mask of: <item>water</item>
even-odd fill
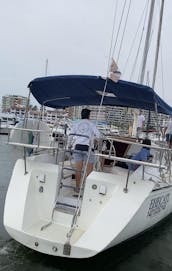
[[[113,271],[111,270],[120,271],[150,271],[154,270],[159,271],[172,271],[172,216],[168,217],[165,221],[150,231],[144,234],[139,237],[129,241],[124,244],[111,249],[92,258],[81,260],[60,258],[46,255],[36,252],[19,244],[10,238],[3,226],[3,211],[5,196],[12,171],[13,166],[17,158],[21,157],[21,153],[11,147],[2,143],[7,139],[6,136],[0,136],[0,271],[15,271],[20,270],[25,271],[32,270],[51,271],[55,270],[64,271],[74,271],[99,270]]]

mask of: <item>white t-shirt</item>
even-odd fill
[[[142,128],[143,127],[143,123],[145,120],[145,119],[144,115],[139,115],[137,121],[137,128]]]
[[[69,145],[72,144],[73,146],[73,148],[76,144],[87,145],[89,146],[90,144],[90,139],[92,142],[95,138],[99,138],[100,137],[100,133],[95,124],[90,121],[91,120],[85,119],[83,119],[81,120],[75,124],[73,126],[71,130],[70,134],[74,134],[73,135],[69,135]]]

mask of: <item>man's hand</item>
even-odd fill
[[[70,151],[72,149],[72,145],[69,145],[68,148]]]

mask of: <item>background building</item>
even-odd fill
[[[73,120],[82,118],[81,117],[81,110],[84,108],[89,108],[91,111],[90,119],[92,120],[96,120],[104,122],[106,122],[106,124],[119,127],[122,130],[128,130],[130,126],[132,126],[134,118],[134,114],[138,114],[138,109],[129,108],[125,107],[109,106],[102,106],[100,112],[99,110],[99,106],[78,106],[74,107],[68,108],[69,116]],[[147,110],[142,110],[143,113],[145,117],[145,129],[148,126],[149,129],[155,130],[160,127],[163,126],[164,121],[168,119],[168,116],[163,114],[157,114],[154,112],[150,112]]]
[[[78,106],[70,107],[63,109],[51,109],[46,106],[42,112],[39,110],[41,109],[36,106],[29,105],[28,116],[30,118],[41,118],[49,124],[57,123],[66,118],[74,120],[81,118],[81,110],[84,108],[89,108],[91,111],[90,119],[105,123],[108,125],[118,127],[121,131],[125,131],[129,129],[133,123],[134,115],[138,109],[129,108],[125,107],[109,106],[102,106],[101,108],[98,106]],[[6,113],[6,112],[14,114],[20,118],[24,117],[27,104],[27,97],[16,95],[7,95],[2,97],[1,112]],[[157,127],[163,127],[164,123],[168,118],[168,116],[163,114],[158,114],[158,119],[156,114],[153,112],[150,113],[150,122],[149,119],[149,111],[145,110],[142,110],[146,120],[145,123],[145,128],[147,127],[147,123],[149,123],[149,129],[158,130]]]
[[[2,97],[2,112],[9,112],[13,109],[25,109],[27,104],[27,97],[15,95],[7,95]]]

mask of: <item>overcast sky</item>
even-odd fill
[[[14,94],[27,96],[28,92],[27,85],[32,79],[45,75],[45,67],[46,59],[48,59],[48,75],[73,74],[106,75],[111,42],[113,23],[113,18],[117,0],[15,0],[0,0],[0,33],[1,37],[0,48],[0,96],[8,94]],[[172,11],[172,0],[165,0],[165,6],[162,39],[162,48],[161,52],[163,69],[159,68],[156,87],[156,92],[167,102],[172,106],[171,81],[172,47],[172,29],[171,25]],[[127,26],[118,63],[119,68],[122,73],[122,79],[129,80],[132,68],[131,63],[127,72],[125,65],[129,52],[130,46],[147,0],[132,0]],[[115,26],[115,37],[120,18],[124,0],[118,0],[118,15]],[[153,53],[150,52],[150,63],[148,69],[151,77],[151,69],[153,69]],[[156,13],[160,6],[160,0],[156,0]],[[153,23],[158,26],[158,20],[156,15]],[[162,74],[163,76],[164,88],[162,88]],[[138,31],[137,35],[139,40],[140,35]],[[152,36],[156,33],[154,29]],[[118,55],[118,49],[115,54]],[[136,76],[133,81],[137,80]],[[113,47],[115,42],[114,38]]]

